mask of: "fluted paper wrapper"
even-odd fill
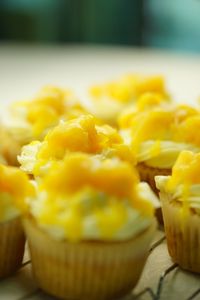
[[[141,181],[144,181],[148,183],[151,187],[154,192],[158,195],[159,192],[157,188],[156,189],[155,176],[157,176],[161,175],[166,176],[171,175],[171,169],[160,168],[156,168],[152,167],[149,166],[144,163],[139,163],[137,166],[138,171],[140,176]]]
[[[17,270],[20,266],[21,265],[24,253],[25,238],[22,227],[21,220],[17,218],[10,221],[0,224],[0,278],[3,278],[10,275]]]
[[[48,293],[55,296],[65,299],[114,299],[131,291],[138,281],[147,257],[149,245],[153,236],[156,227],[155,222],[145,231],[133,239],[123,242],[104,242],[86,241],[76,243],[72,243],[65,241],[57,241],[50,237],[44,232],[38,228],[31,218],[24,220],[25,231],[27,235],[30,249],[34,275],[40,287]]]
[[[144,163],[139,163],[137,166],[138,171],[140,176],[141,181],[144,181],[148,183],[156,195],[159,196],[159,192],[157,188],[156,189],[155,176],[160,175],[166,175],[166,176],[171,174],[171,169],[162,169],[150,167],[148,166]],[[162,226],[163,224],[163,218],[161,208],[157,208],[155,214],[158,221]]]
[[[173,261],[177,263],[184,269],[195,272],[200,273],[200,216],[190,211],[183,217],[180,212],[181,210],[181,206],[174,202],[170,203],[169,195],[162,193],[160,195],[162,203],[163,216],[168,248],[169,253],[173,260]]]

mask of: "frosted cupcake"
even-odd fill
[[[162,209],[169,253],[174,261],[184,269],[195,272],[200,273],[200,171],[200,154],[195,154],[188,151],[183,151],[179,156],[172,170],[172,176],[157,176],[156,179],[157,186],[160,191],[160,196],[162,203]]]
[[[22,152],[18,159],[21,165],[21,169],[29,174],[37,176],[41,175],[47,171],[50,165],[55,161],[61,161],[64,157],[66,155],[71,152],[81,152],[99,155],[103,157],[112,157],[116,156],[123,160],[129,160],[133,165],[136,163],[135,158],[131,151],[129,146],[124,145],[121,137],[118,133],[117,130],[108,125],[99,125],[96,119],[90,115],[84,115],[69,121],[62,122],[48,133],[43,142],[36,141],[27,145],[22,148]]]
[[[13,155],[15,160],[21,146],[22,146],[36,139],[41,141],[47,133],[49,129],[53,127],[58,124],[61,119],[70,119],[79,115],[83,113],[84,109],[78,102],[74,95],[70,91],[51,86],[43,88],[36,97],[31,100],[24,101],[18,102],[14,102],[9,109],[7,113],[5,111],[2,117],[2,121],[4,126],[7,130],[7,134],[13,142]]]
[[[156,188],[154,178],[157,175],[170,175],[173,166],[179,154],[183,150],[189,150],[193,152],[200,152],[200,140],[195,135],[196,130],[200,127],[200,116],[199,111],[191,107],[185,105],[171,106],[167,105],[149,106],[147,101],[144,108],[122,115],[120,119],[121,135],[123,136],[125,144],[130,145],[136,157],[138,163],[137,166],[140,174],[141,180],[146,181],[150,184],[153,190],[156,191]]]
[[[28,203],[28,212],[25,216],[24,223],[30,249],[34,275],[40,287],[48,293],[61,298],[78,299],[115,299],[129,292],[136,285],[144,265],[148,252],[149,245],[155,230],[154,207],[157,200],[146,183],[139,183],[137,172],[128,163],[115,159],[100,159],[96,156],[80,153],[68,154],[63,161],[54,163],[46,175],[38,181],[38,193],[36,197],[30,199]]]
[[[166,90],[164,80],[161,76],[143,76],[136,74],[129,74],[123,76],[117,80],[98,85],[91,86],[89,90],[89,94],[91,99],[91,112],[99,118],[100,118],[111,124],[116,124],[117,118],[123,108],[132,105],[137,102],[138,98],[143,94],[148,92],[157,94],[165,101],[169,100],[169,96]]]
[[[11,274],[17,270],[21,264],[23,258],[24,250],[25,239],[21,223],[20,216],[20,212],[24,205],[22,203],[26,197],[31,195],[33,193],[33,189],[31,185],[28,180],[27,176],[18,169],[11,167],[0,165],[0,246],[0,278],[3,278]]]

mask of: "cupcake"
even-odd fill
[[[66,155],[71,152],[82,152],[91,154],[100,155],[103,157],[112,157],[116,156],[123,160],[129,160],[133,165],[136,163],[135,158],[129,146],[123,144],[123,141],[117,130],[108,125],[98,125],[98,121],[91,115],[81,115],[83,116],[65,122],[63,121],[57,126],[51,130],[48,133],[42,142],[35,141],[23,147],[21,154],[17,157],[21,165],[21,169],[29,174],[33,174],[35,176],[40,176],[47,171],[51,163],[55,161],[61,161],[64,157]]]
[[[115,299],[131,291],[136,284],[142,271],[148,253],[149,245],[155,230],[156,224],[154,217],[154,203],[158,204],[157,199],[146,183],[139,183],[137,172],[127,162],[123,162],[118,159],[102,159],[96,156],[83,153],[71,153],[61,162],[56,162],[52,165],[47,174],[37,181],[37,196],[29,198],[27,212],[24,216],[24,225],[30,250],[34,276],[40,288],[54,296],[65,299]]]
[[[160,191],[160,199],[161,197],[163,215],[169,253],[173,260],[175,262],[179,264],[181,268],[194,272],[200,273],[200,172],[199,174],[200,166],[200,153],[193,153],[189,151],[183,151],[179,156],[172,170],[172,176],[157,176],[156,181],[157,187]]]
[[[99,118],[113,125],[116,125],[117,118],[123,108],[131,106],[135,104],[140,96],[145,93],[155,93],[161,96],[164,100],[169,100],[169,96],[166,90],[164,80],[161,76],[143,76],[136,74],[129,74],[123,76],[117,80],[98,85],[91,86],[89,90],[90,100],[90,108],[92,113]]]
[[[47,133],[49,129],[53,127],[58,124],[61,119],[70,119],[82,114],[85,111],[75,97],[70,91],[51,86],[47,86],[42,89],[35,98],[31,99],[31,100],[14,102],[8,110],[8,111],[3,113],[2,117],[2,121],[5,128],[6,128],[7,134],[14,145],[17,145],[17,147],[13,147],[13,155],[16,161],[17,154],[19,154],[22,146],[34,140],[42,140]]]
[[[157,175],[170,175],[173,166],[179,154],[183,150],[188,150],[196,153],[200,151],[200,140],[195,136],[195,132],[200,126],[200,115],[198,110],[189,106],[183,105],[172,105],[161,103],[160,105],[156,105],[157,101],[154,95],[153,99],[146,99],[138,109],[131,112],[122,114],[119,120],[120,126],[120,131],[125,143],[130,146],[135,155],[137,162],[137,167],[142,181],[147,181],[155,192],[157,192],[154,177]],[[149,101],[153,103],[150,105]]]
[[[23,258],[24,250],[25,238],[22,227],[20,218],[20,214],[21,208],[23,211],[23,201],[27,196],[32,194],[32,187],[28,180],[27,176],[18,169],[12,167],[0,165],[0,245],[1,243],[0,252],[0,278],[3,278],[11,274],[17,270],[20,266]]]

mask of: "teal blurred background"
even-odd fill
[[[1,42],[6,41],[16,42],[49,43],[59,44],[64,43],[88,43],[99,44],[132,45],[149,47],[168,48],[177,49],[196,52],[200,52],[200,0],[109,0],[0,0],[0,38]]]

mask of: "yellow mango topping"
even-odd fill
[[[169,188],[173,188],[180,184],[182,184],[186,187],[185,190],[185,194],[187,194],[188,188],[191,185],[196,184],[200,184],[200,153],[195,153],[188,151],[182,151],[179,156],[172,170],[172,175],[169,180],[168,185]]]
[[[81,152],[97,154],[102,152],[105,149],[111,148],[121,144],[122,144],[122,139],[115,129],[107,125],[100,126],[96,124],[96,120],[93,116],[89,115],[83,115],[81,117],[61,123],[49,132],[45,138],[39,150],[37,155],[37,159],[47,160],[48,159],[62,159],[67,152]],[[123,147],[117,152],[120,152],[120,156],[124,156],[122,155],[123,150],[128,153],[127,146]]]
[[[159,140],[166,140],[171,138],[171,128],[173,125],[173,113],[169,111],[159,110],[154,110],[150,112],[144,112],[144,113],[140,115],[140,114],[137,115],[132,122],[131,132],[133,145],[134,144],[138,144],[143,141],[150,140],[148,139]]]
[[[38,158],[46,158],[53,157],[57,159],[61,159],[65,155],[66,151],[81,151],[89,153],[95,153],[99,151],[99,137],[95,128],[95,122],[92,116],[87,115],[80,118],[61,123],[51,131],[47,135],[41,148],[38,154]]]
[[[71,120],[59,122],[61,123],[50,130],[42,142],[33,142],[26,145],[22,148],[21,155],[17,157],[21,165],[21,169],[30,174],[34,174],[34,176],[40,176],[47,171],[50,165],[55,161],[61,160],[71,152],[80,152],[99,155],[103,158],[108,158],[117,157],[124,161],[128,161],[135,165],[136,161],[135,156],[129,145],[125,145],[122,138],[117,131],[117,130],[108,125],[97,125],[98,121],[91,115],[87,114]]]
[[[84,110],[74,97],[72,93],[68,90],[64,90],[57,87],[52,86],[44,87],[32,101],[23,101],[14,103],[11,108],[13,112],[17,117],[24,118],[32,127],[32,133],[34,137],[39,138],[45,133],[45,131],[58,123],[61,117],[63,118],[67,118],[68,114],[70,119],[82,113]]]
[[[146,188],[140,186],[138,173],[131,165],[116,158],[105,159],[101,156],[75,152],[77,153],[70,153],[61,161],[54,162],[44,176],[37,179],[38,184],[37,189],[38,195],[32,199],[29,203],[30,212],[40,227],[57,238],[65,238],[75,242],[81,239],[113,240],[128,239],[148,227],[152,220],[154,212],[154,208],[152,192]]]
[[[134,117],[138,115],[138,113],[142,113],[143,111],[147,111],[160,107],[165,104],[166,106],[166,98],[164,98],[162,94],[161,94],[149,92],[142,94],[138,99],[135,106],[126,107],[119,116],[118,119],[118,123],[121,129],[122,128],[128,128],[132,126],[132,120],[134,120]]]
[[[169,105],[163,102],[158,107],[156,104],[159,100],[159,98],[148,95],[143,95],[141,98],[142,106],[138,100],[138,105],[127,110],[122,113],[119,119],[120,133],[124,140],[125,144],[130,145],[133,152],[138,162],[143,162],[149,166],[163,169],[171,169],[175,162],[179,154],[183,150],[188,150],[196,153],[200,151],[200,138],[198,134],[196,134],[200,129],[200,111],[195,108],[185,105]],[[142,104],[147,104],[146,108]]]
[[[43,181],[44,188],[49,191],[53,194],[64,193],[72,193],[81,189],[86,186],[91,186],[95,189],[102,191],[108,194],[117,196],[122,197],[131,197],[133,190],[133,185],[138,183],[138,174],[128,163],[120,161],[117,159],[109,159],[101,160],[95,157],[93,157],[87,154],[79,153],[76,153],[67,155],[62,163],[54,164],[49,171],[49,172],[45,177]]]
[[[122,84],[119,82],[110,82],[100,86],[95,86],[91,87],[89,91],[91,96],[97,99],[98,99],[102,97],[108,97],[112,100],[114,100],[114,99],[121,102],[125,102],[125,103],[129,101],[131,97],[132,97],[131,92],[127,85],[123,84]]]
[[[120,102],[125,103],[132,101],[144,93],[148,92],[157,93],[163,95],[164,97],[168,97],[165,87],[163,78],[160,76],[155,76],[143,77],[139,75],[132,74],[128,74],[115,81],[110,82],[100,85],[92,86],[89,91],[90,95],[95,99],[108,98],[111,100],[115,100]]]
[[[200,126],[200,114],[198,110],[192,107],[185,105],[169,106],[161,106],[161,105],[157,107],[153,105],[150,109],[144,109],[144,106],[141,110],[134,108],[127,110],[120,116],[119,120],[119,124],[122,129],[128,129],[128,133],[131,138],[132,144],[136,149],[139,144],[145,141],[152,140],[158,143],[150,150],[155,153],[156,150],[159,154],[159,141],[172,141],[180,143],[184,143],[200,147],[200,139],[196,132]],[[141,98],[146,97],[144,94]]]
[[[177,105],[177,107],[175,109],[175,123],[178,123],[179,124],[185,120],[191,117],[197,116],[199,113],[199,111],[193,107],[185,105]]]
[[[175,139],[177,139],[179,141],[184,141],[187,143],[193,144],[197,146],[200,146],[200,137],[198,133],[200,128],[200,115],[195,115],[184,119],[182,123],[180,123],[175,134]]]
[[[139,79],[136,85],[136,92],[137,96],[144,94],[142,93],[150,92],[154,92],[159,93],[165,95],[166,95],[165,87],[163,77],[161,76],[151,76],[153,77],[141,78]]]
[[[200,184],[200,153],[194,153],[190,151],[182,151],[179,156],[172,170],[172,174],[166,184],[166,188],[170,193],[174,193],[177,189],[177,187],[181,188],[181,195],[177,198],[181,197],[182,205],[180,211],[180,217],[183,221],[188,217],[190,209],[191,208],[198,211],[199,204],[198,203],[199,198],[198,195],[200,194],[192,195],[192,187]],[[178,201],[180,199],[174,198]],[[184,227],[184,222],[182,224]]]
[[[143,94],[142,94],[139,98],[136,104],[137,107],[139,111],[143,111],[143,110],[158,106],[159,105],[163,103],[163,101],[166,101],[166,98],[163,98],[163,95],[161,94],[151,92],[147,92]]]
[[[27,175],[17,168],[8,166],[0,165],[0,194],[5,196],[6,194],[11,200],[12,198],[13,205],[21,209],[25,209],[25,205],[24,200],[26,197],[34,194],[34,189],[27,176]],[[1,206],[1,199],[0,201],[0,208]]]
[[[39,136],[42,131],[49,127],[54,125],[57,121],[59,116],[57,114],[51,107],[47,107],[44,105],[41,104],[37,105],[33,105],[33,107],[28,111],[27,118],[28,122],[32,124],[33,131],[33,135],[35,136]]]
[[[97,218],[97,222],[100,229],[101,234],[107,239],[111,238],[119,228],[123,226],[127,219],[127,212],[125,209],[124,205],[121,204],[123,203],[118,202],[116,203],[111,203],[108,210],[103,210],[99,209],[95,211],[95,217]]]
[[[123,161],[127,161],[131,163],[133,166],[137,164],[136,158],[131,148],[124,144],[114,144],[116,145],[112,145],[112,147],[107,149],[102,153],[103,155],[104,156],[108,158],[118,157],[119,158]]]

